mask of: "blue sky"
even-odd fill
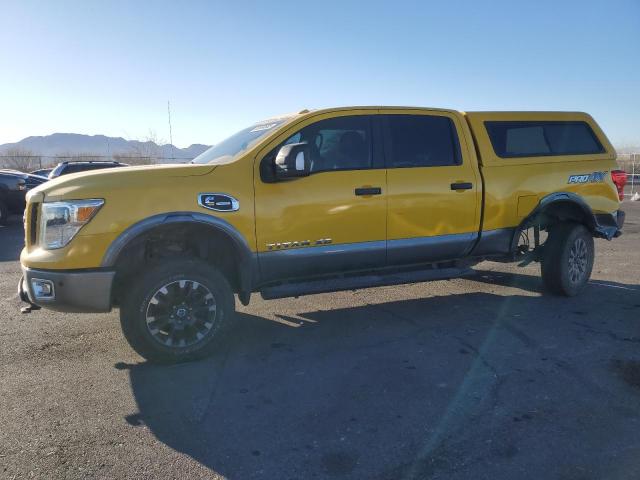
[[[27,136],[69,132],[143,138],[153,130],[160,139],[169,140],[165,102],[171,99],[174,143],[182,147],[195,143],[215,143],[252,122],[279,113],[338,105],[417,105],[472,110],[584,110],[594,115],[616,146],[640,145],[640,0],[566,1],[352,1],[294,2],[132,1],[6,1],[2,2],[0,101],[0,143],[15,141]]]

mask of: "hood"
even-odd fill
[[[179,178],[205,175],[213,171],[217,166],[211,165],[183,164],[165,165],[153,165],[113,168],[75,173],[61,176],[42,184],[30,192],[31,197],[43,195],[46,201],[54,201],[64,199],[100,198],[107,193],[114,193],[121,189],[134,188],[144,189],[145,184],[164,182],[170,182],[172,178]]]

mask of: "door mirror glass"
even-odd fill
[[[284,179],[308,176],[311,169],[310,148],[306,142],[301,143],[294,143],[285,145],[281,147],[276,156],[274,161],[275,173],[277,179]]]

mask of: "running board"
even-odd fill
[[[475,274],[471,268],[454,268],[436,268],[424,270],[384,274],[373,274],[323,279],[294,283],[288,283],[261,288],[260,293],[262,298],[266,300],[340,291],[361,289],[365,288],[406,284],[448,279]]]

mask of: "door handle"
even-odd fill
[[[460,182],[458,183],[451,183],[450,187],[452,191],[453,190],[459,191],[462,190],[469,190],[473,188],[473,184],[469,182]]]
[[[360,188],[356,188],[355,191],[355,195],[358,196],[379,195],[383,192],[382,191],[380,187],[362,187]]]

